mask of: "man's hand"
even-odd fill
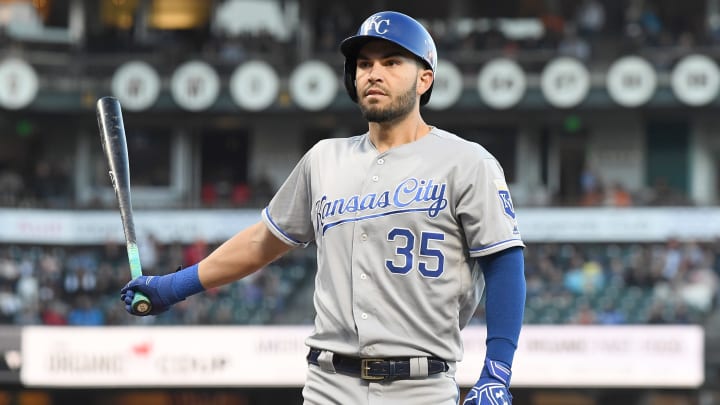
[[[462,405],[511,405],[512,401],[512,397],[508,389],[510,381],[511,373],[510,367],[503,363],[496,361],[486,359],[480,378],[472,389],[468,393]]]
[[[132,303],[135,292],[139,291],[145,294],[151,302],[152,306],[152,310],[144,315],[157,315],[166,311],[174,304],[184,299],[184,297],[178,297],[172,285],[175,273],[161,276],[141,276],[134,279],[127,283],[121,290],[121,299],[125,304],[125,308],[127,312],[133,315],[143,316],[134,312],[132,308]]]
[[[198,275],[198,264],[179,270],[173,273],[160,276],[141,276],[134,279],[127,283],[121,290],[121,294],[120,298],[125,304],[125,308],[127,312],[133,315],[157,315],[166,311],[174,304],[193,294],[203,291],[205,289],[200,282]],[[144,293],[152,303],[152,310],[146,314],[139,314],[134,312],[132,308],[132,301],[136,291]]]

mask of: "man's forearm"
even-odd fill
[[[526,292],[526,284],[524,274],[524,260],[522,248],[516,247],[479,259],[485,279],[486,298],[487,346],[487,357],[511,366],[523,320]]]
[[[241,279],[265,266],[278,258],[293,248],[280,240],[271,233],[263,222],[259,222],[238,233],[225,242],[204,259],[200,261],[198,275],[201,283],[206,289],[220,286]]]

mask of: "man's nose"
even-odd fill
[[[381,80],[381,66],[377,63],[372,63],[368,69],[368,80],[372,82],[376,81]]]

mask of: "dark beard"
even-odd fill
[[[394,102],[388,107],[384,109],[380,108],[373,108],[373,106],[364,105],[360,102],[359,106],[364,117],[368,122],[386,123],[395,121],[408,115],[413,109],[415,105],[417,97],[414,85],[408,91],[403,94]]]

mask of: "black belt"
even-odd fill
[[[346,374],[359,377],[365,380],[372,380],[376,381],[380,380],[405,379],[411,378],[410,371],[410,359],[406,358],[358,358],[345,356],[337,354],[333,354],[333,365],[336,371]],[[436,374],[447,371],[449,368],[445,361],[437,358],[427,357],[428,365],[428,375]],[[310,349],[306,359],[310,364],[319,365],[318,360],[321,350],[317,349]]]

